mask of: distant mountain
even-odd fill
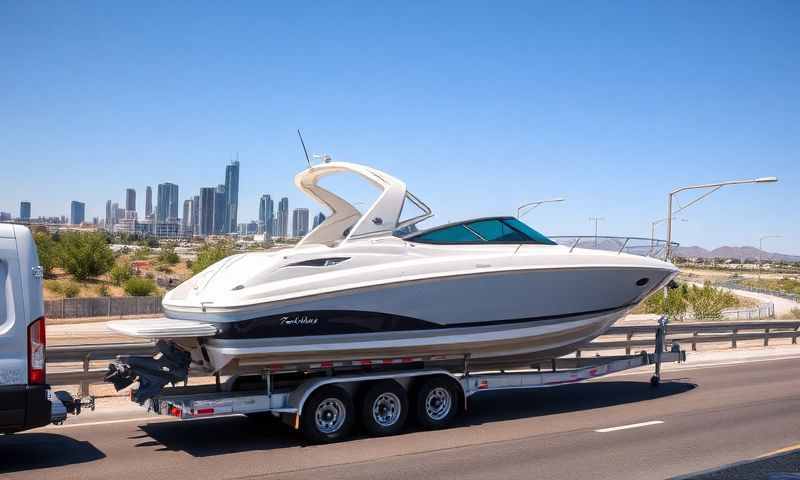
[[[690,246],[688,247],[679,247],[673,250],[673,255],[688,258],[703,258],[748,259],[758,259],[760,257],[765,260],[773,260],[793,262],[800,262],[800,256],[766,252],[750,246],[736,247],[726,246],[720,247],[710,251],[698,246]]]

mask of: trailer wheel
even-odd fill
[[[417,388],[415,397],[416,417],[419,424],[425,428],[434,429],[442,428],[448,425],[459,411],[459,387],[450,378],[434,377],[426,380]]]
[[[398,433],[404,426],[408,411],[408,401],[405,389],[395,381],[389,380],[373,384],[366,392],[361,403],[361,414],[364,427],[368,432],[374,435],[392,435]]]
[[[314,443],[328,443],[340,440],[347,436],[352,429],[354,422],[354,407],[352,399],[347,391],[337,386],[328,385],[319,388],[305,401],[301,420],[303,433],[308,440]]]

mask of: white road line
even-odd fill
[[[72,428],[90,426],[113,424],[131,422],[147,421],[152,422],[163,421],[168,419],[152,416],[142,417],[123,419],[91,422],[79,423],[69,423],[62,425],[52,425],[42,428],[51,429],[57,429]]]
[[[612,432],[614,431],[630,429],[659,424],[663,424],[664,422],[659,420],[650,421],[639,423],[620,426],[598,429],[594,430],[595,432],[602,433]]]

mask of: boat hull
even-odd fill
[[[471,365],[477,368],[507,368],[528,366],[534,363],[570,353],[600,335],[633,307],[628,307],[608,312],[548,320],[532,320],[527,322],[452,328],[373,333],[309,336],[290,338],[244,339],[209,338],[202,344],[213,366],[218,367],[230,364],[238,372],[268,368],[275,370],[285,369],[295,366],[323,365],[338,362],[376,360],[380,363],[392,359],[402,359],[430,364],[447,364],[459,369],[465,356],[469,355]]]

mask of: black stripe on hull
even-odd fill
[[[233,322],[223,322],[215,323],[219,333],[214,337],[220,339],[244,339],[352,334],[401,331],[440,330],[453,328],[474,327],[557,320],[572,317],[604,314],[626,308],[632,305],[623,305],[612,308],[565,314],[474,322],[442,324],[416,318],[371,311],[343,310],[318,310],[294,312]]]

